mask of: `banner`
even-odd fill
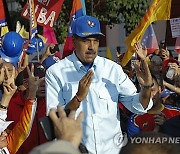
[[[7,24],[5,13],[4,8],[3,0],[0,0],[0,11],[1,9],[0,18],[0,28],[6,26]]]
[[[86,14],[86,10],[84,0],[74,0],[73,3],[72,9],[70,15],[70,24],[68,32],[68,35],[65,42],[63,53],[62,58],[63,58],[69,55],[73,52],[74,49],[72,41],[72,28],[74,20],[81,16],[87,15]]]
[[[172,18],[171,20],[170,18],[170,23],[172,35],[172,38],[180,37],[180,18]]]
[[[125,42],[128,48],[127,51],[124,56],[122,60],[122,66],[125,66],[131,58],[133,54],[135,49],[134,46],[135,43],[140,42],[144,34],[144,33],[149,25],[153,22],[159,20],[168,20],[170,19],[171,5],[171,0],[154,0],[149,8],[146,12],[144,16],[139,24],[126,39]]]
[[[43,27],[43,35],[47,40],[48,41],[45,43],[50,44],[52,43],[53,44],[58,44],[56,37],[56,36],[53,29],[49,29],[45,27]]]
[[[35,13],[34,2],[34,0],[29,0],[29,6],[28,4],[29,8],[29,12],[30,26],[30,39],[34,38],[37,32],[37,25]]]
[[[42,26],[44,26],[48,28],[52,28],[58,17],[61,9],[62,3],[63,5],[64,0],[34,0],[35,15],[37,20],[37,23]],[[29,18],[28,15],[28,4],[26,4],[23,9],[21,15],[26,18],[28,19]]]

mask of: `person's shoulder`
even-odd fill
[[[112,60],[109,59],[105,57],[97,56],[97,60],[98,64],[99,62],[105,66],[112,67],[112,66],[115,67],[121,67],[121,66]]]
[[[73,63],[71,56],[71,55],[67,57],[66,57],[63,59],[62,59],[55,63],[46,70],[50,71],[57,70],[57,68],[63,68],[69,66],[71,66]]]

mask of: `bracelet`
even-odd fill
[[[81,101],[77,95],[77,93],[75,96],[76,100],[80,103]]]
[[[5,105],[0,104],[0,108],[3,109],[7,110],[8,108],[8,106],[3,106]]]
[[[153,82],[151,85],[142,86],[142,88],[147,89],[151,88],[155,85],[154,84]]]

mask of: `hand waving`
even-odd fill
[[[135,46],[135,51],[142,60],[146,58],[147,54],[147,48],[143,48],[141,44],[138,42],[136,44],[135,42],[134,48]]]

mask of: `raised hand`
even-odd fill
[[[146,58],[147,54],[147,48],[143,48],[141,44],[138,42],[136,44],[135,42],[134,48],[135,46],[135,51],[142,60]]]
[[[89,90],[89,86],[90,87],[93,75],[94,74],[92,70],[91,70],[87,72],[79,82],[79,85],[77,95],[78,97],[81,101],[84,100],[85,96],[86,97]]]
[[[137,61],[139,60],[135,61],[135,65],[134,65],[137,78],[139,82],[142,86],[147,86],[152,85],[153,81],[152,83],[152,79],[151,72],[150,71],[147,63],[146,60]]]
[[[28,65],[29,61],[29,55],[25,53],[25,54],[24,58],[23,63],[19,63],[18,66],[18,68],[16,70],[16,77],[17,77],[19,73],[23,71]]]
[[[8,107],[10,100],[16,91],[17,89],[17,85],[16,87],[14,79],[15,77],[15,68],[13,67],[12,73],[9,72],[7,67],[5,67],[5,79],[3,83],[3,89],[4,91],[1,102],[1,105],[5,107],[4,109],[1,108],[1,110],[7,110],[5,109]]]
[[[82,129],[81,125],[83,117],[83,113],[81,112],[78,116],[76,120],[75,117],[75,111],[71,111],[68,117],[67,116],[63,108],[59,105],[58,104],[57,109],[59,117],[57,116],[56,111],[55,109],[51,109],[49,113],[49,115],[51,119],[53,122],[55,130],[56,137],[59,139],[65,140],[70,142],[71,143],[76,147],[78,147],[81,141],[82,135]]]
[[[13,66],[12,74],[9,73],[11,72],[9,72],[7,67],[5,67],[5,75],[6,77],[3,83],[3,86],[4,94],[6,97],[10,97],[11,98],[17,89],[17,86],[15,84],[15,69]]]
[[[28,78],[29,76],[28,81],[29,81],[28,85],[29,93],[28,98],[32,98],[36,97],[36,93],[38,89],[39,85],[44,79],[44,78],[45,77],[41,78],[34,76],[34,66],[32,63],[31,69],[30,71],[29,66],[27,66]]]

